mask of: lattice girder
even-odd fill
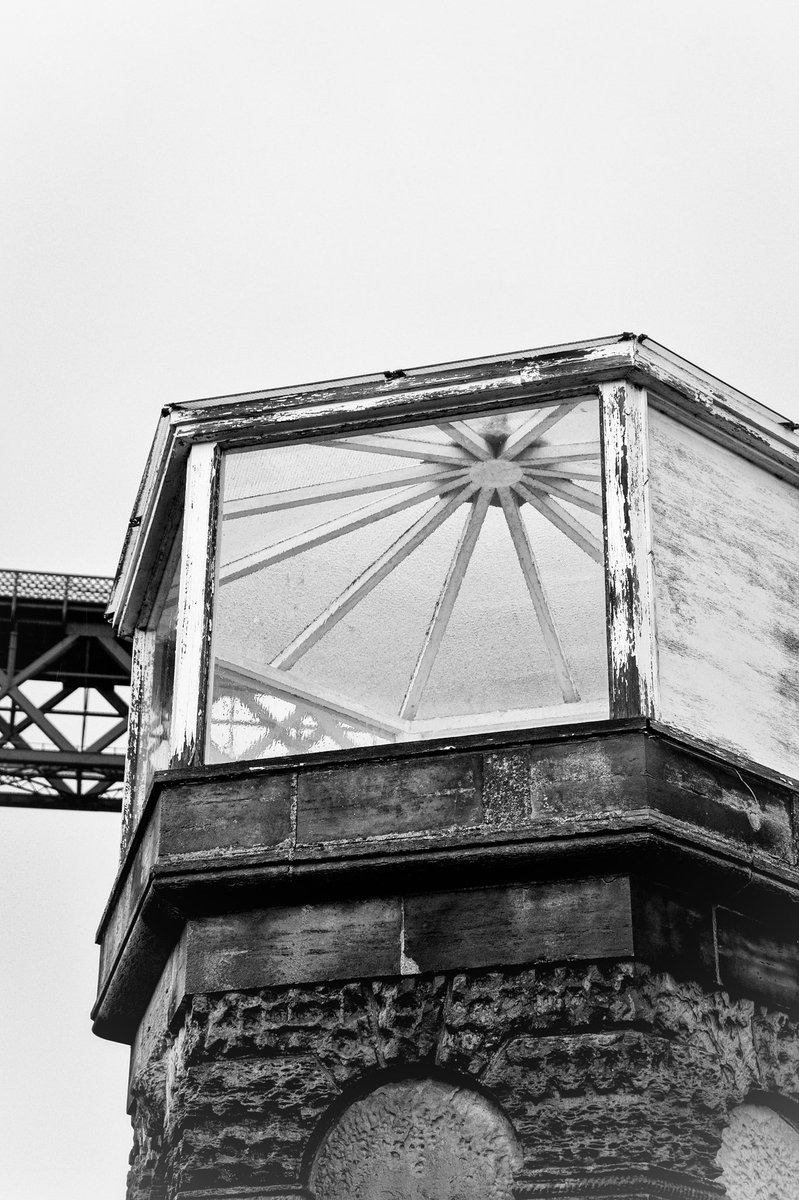
[[[102,619],[111,584],[106,578],[0,571],[0,804],[7,806],[43,807],[117,811],[121,806],[129,702],[130,654]]]

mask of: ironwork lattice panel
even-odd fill
[[[103,617],[112,582],[109,578],[2,570],[0,578],[0,805],[91,810],[120,810],[129,706],[130,658],[128,647],[115,637]]]

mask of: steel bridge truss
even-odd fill
[[[112,581],[106,578],[7,571],[0,573],[0,806],[118,811],[121,807],[129,706],[130,654],[125,644],[116,639],[103,617]]]

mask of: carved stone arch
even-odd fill
[[[523,1161],[513,1126],[495,1102],[473,1086],[471,1081],[415,1074],[379,1081],[368,1091],[357,1094],[347,1106],[337,1112],[316,1146],[308,1176],[310,1193],[314,1200],[514,1200],[514,1181]]]
[[[751,1097],[731,1110],[717,1158],[717,1164],[721,1171],[720,1179],[729,1200],[795,1200],[799,1178],[799,1105],[779,1097],[775,1098],[764,1095]]]

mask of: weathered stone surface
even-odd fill
[[[437,1060],[439,1043],[442,1032],[448,995],[448,978],[442,975],[428,976],[408,977],[398,980],[374,981],[367,990],[373,1022],[376,1054],[381,1065],[390,1066],[398,1063]]]
[[[404,897],[404,951],[419,971],[439,971],[456,968],[467,961],[474,967],[588,957],[618,958],[633,953],[632,924],[628,878],[606,876],[602,877],[490,888],[460,889]]]
[[[317,980],[359,978],[400,973],[402,910],[400,897],[373,898],[352,900],[335,900],[307,905],[273,906],[203,918],[188,924],[186,987],[192,994],[256,988],[266,982],[281,984],[305,983]]]
[[[774,1093],[799,1101],[799,1024],[787,1016],[627,961],[412,976],[355,983],[279,987],[195,996],[174,1029],[147,1035],[152,1057],[139,1063],[130,1086],[135,1140],[128,1200],[168,1200],[193,1190],[235,1196],[234,1190],[307,1187],[310,1148],[321,1143],[349,1093],[361,1096],[393,1078],[423,1075],[490,1095],[517,1132],[522,1158],[514,1185],[519,1196],[547,1195],[552,1179],[573,1180],[563,1195],[711,1197],[720,1168],[717,1158],[729,1113],[754,1091]],[[649,1186],[651,1171],[662,1181]]]
[[[259,1054],[269,1056],[314,1054],[337,1085],[341,1087],[383,1064],[369,990],[359,983],[266,989],[250,992],[231,992],[219,996],[195,998],[192,1010],[194,1037],[192,1054],[199,1059]]]
[[[165,1197],[164,1182],[167,1148],[164,1144],[165,1109],[167,1098],[167,1048],[161,1045],[159,1056],[155,1056],[147,1067],[136,1075],[131,1086],[130,1105],[133,1118],[134,1141],[130,1157],[131,1169],[128,1179],[128,1200],[161,1200]]]
[[[478,1092],[429,1078],[386,1083],[350,1105],[327,1134],[316,1156],[310,1177],[311,1189],[317,1200],[426,1200],[457,1196],[458,1200],[512,1200],[514,1176],[521,1160],[512,1128],[500,1111]]]
[[[298,805],[297,838],[298,844],[369,838],[413,832],[479,825],[483,818],[480,784],[480,758],[476,755],[447,755],[413,764],[406,762],[382,762],[304,772],[298,775]]]
[[[732,1113],[730,1123],[724,1132],[722,1144],[718,1157],[722,1181],[730,1200],[793,1200],[799,1193],[799,1131],[780,1115],[767,1107],[745,1104]]]

